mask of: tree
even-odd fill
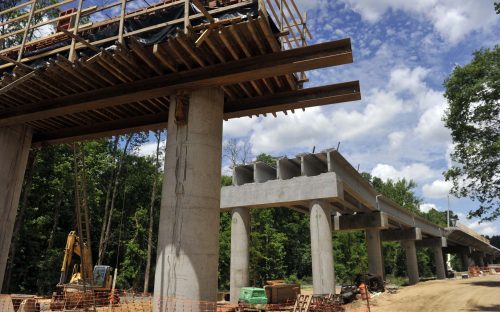
[[[251,147],[249,142],[245,141],[239,141],[235,138],[231,138],[224,144],[223,151],[223,156],[228,159],[233,167],[240,164],[246,164],[251,158]]]
[[[499,14],[500,14],[500,3],[494,3],[496,13]]]
[[[500,46],[496,45],[493,49],[482,49],[475,52],[473,60],[465,66],[457,66],[445,81],[445,96],[449,105],[444,118],[445,125],[450,129],[455,148],[450,157],[456,164],[445,173],[446,180],[453,182],[452,194],[461,198],[467,196],[480,202],[480,208],[470,211],[468,217],[477,217],[484,221],[492,221],[500,216],[500,156]]]
[[[143,290],[144,294],[147,294],[149,287],[149,281],[151,261],[152,256],[153,242],[154,213],[155,202],[157,195],[157,187],[159,178],[158,176],[158,172],[160,165],[160,156],[161,152],[160,150],[160,146],[162,135],[162,130],[155,131],[155,136],[157,141],[156,148],[155,170],[152,176],[152,186],[150,206],[149,216],[148,239],[148,244],[146,265],[144,281],[144,288]]]

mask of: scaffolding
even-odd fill
[[[270,15],[274,22],[280,28],[281,34],[282,49],[286,49],[307,46],[307,38],[313,38],[307,26],[307,15],[301,13],[294,0],[226,0],[222,1],[184,0],[162,0],[151,4],[144,0],[121,0],[100,6],[90,5],[97,1],[83,0],[58,0],[54,3],[41,0],[30,0],[9,8],[5,8],[0,13],[0,57],[5,63],[1,65],[0,69],[4,69],[12,66],[61,53],[69,53],[68,60],[74,61],[78,50],[91,47],[99,47],[116,41],[123,44],[125,39],[173,25],[179,25],[186,32],[204,29],[201,33],[200,42],[207,36],[209,30],[221,25],[235,23],[242,20],[242,17],[232,18],[214,18],[212,15],[256,3],[260,12],[265,15]],[[140,18],[173,7],[184,7],[184,16],[145,27],[140,27],[132,31],[125,31],[124,26],[126,21]],[[105,38],[98,40],[80,40],[84,35],[114,23],[118,23],[117,32]],[[65,39],[71,39],[71,43],[46,51],[43,49],[58,42],[64,42]],[[205,26],[193,27],[191,22],[204,18],[207,22]],[[26,56],[26,52],[34,50],[44,50],[36,55]],[[193,15],[189,6],[194,6],[198,11]],[[121,13],[116,16],[109,15],[117,12]],[[103,15],[109,18],[102,19]]]

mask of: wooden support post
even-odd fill
[[[284,19],[283,4],[284,0],[280,0],[280,8],[279,6],[280,12],[280,31],[283,32],[284,30]],[[282,50],[284,49],[284,38],[281,38]]]
[[[125,17],[126,5],[127,1],[125,0],[121,0],[121,9],[120,18],[119,29],[118,40],[120,44],[122,44],[124,43],[124,39],[123,35],[124,31],[124,21]]]
[[[78,34],[79,25],[80,21],[81,13],[83,5],[83,0],[80,0],[78,5],[77,12],[75,19],[75,24],[73,28],[73,34],[76,35]],[[76,58],[76,50],[75,48],[76,44],[76,40],[74,37],[72,40],[69,56],[68,59],[73,63]]]
[[[184,33],[188,35],[190,23],[189,18],[189,12],[190,4],[190,0],[185,0],[184,11]]]
[[[19,50],[17,61],[20,62],[22,58],[22,56],[24,49],[26,43],[27,37],[31,28],[31,24],[32,20],[35,10],[37,2],[37,0],[34,0],[31,7],[27,23],[25,28],[24,31],[23,37],[20,49]]]

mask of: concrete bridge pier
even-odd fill
[[[401,245],[405,251],[406,261],[407,273],[410,285],[418,284],[419,280],[418,261],[417,259],[415,241],[413,240],[401,240]]]
[[[154,296],[155,302],[154,307],[155,311],[170,311],[186,309],[184,299],[194,302],[216,302],[218,277],[218,241],[220,198],[220,183],[222,136],[224,98],[222,91],[217,88],[193,90],[188,96],[181,95],[171,96],[168,121],[168,136],[165,163],[165,178],[163,183],[155,278]],[[198,311],[199,307],[193,305],[192,311]]]
[[[241,288],[249,286],[249,258],[250,236],[250,210],[246,208],[234,208],[232,211],[231,236],[231,248],[230,271],[230,301],[237,304]]]
[[[420,228],[409,228],[407,229],[391,230],[381,231],[381,237],[383,241],[400,241],[402,246],[405,251],[406,259],[407,273],[409,280],[410,286],[419,282],[419,277],[418,264],[416,252],[416,241],[422,240],[422,234]]]
[[[476,252],[473,254],[473,258],[476,266],[483,267],[485,267],[485,254],[482,252]]]
[[[436,275],[437,279],[446,279],[446,277],[445,264],[443,254],[442,247],[438,246],[434,247],[433,246],[434,259],[436,270]]]
[[[20,196],[30,148],[32,135],[30,129],[24,126],[9,127],[0,128],[0,220],[0,290],[2,287],[7,262]]]
[[[418,263],[417,259],[415,241],[413,240],[405,240],[400,242],[405,251],[406,259],[407,272],[409,280],[409,284],[411,285],[416,284],[419,282],[419,278]]]
[[[385,280],[384,264],[384,260],[382,252],[382,244],[380,236],[380,230],[371,228],[365,230],[365,237],[367,246],[368,266],[368,270],[370,274],[381,276]]]
[[[426,248],[430,248],[433,250],[434,258],[434,262],[436,269],[436,275],[437,279],[446,279],[446,269],[445,262],[443,254],[443,248],[447,248],[447,239],[443,237],[435,237],[433,238],[427,238],[420,240],[416,240],[415,243],[416,247]]]
[[[463,271],[467,271],[469,267],[471,264],[471,262],[467,251],[463,251],[460,253],[461,257],[462,269]]]
[[[315,295],[335,293],[335,281],[334,264],[332,238],[332,224],[331,220],[332,208],[331,204],[327,202],[319,200],[311,201],[310,210],[310,221],[311,243],[312,270],[313,280],[313,291]]]
[[[381,229],[387,229],[389,226],[388,216],[384,213],[376,211],[378,212],[362,213],[352,215],[334,216],[334,231],[340,231],[365,230],[365,239],[367,247],[368,263],[368,269],[370,274],[381,276],[383,279],[385,274],[384,269],[384,261],[382,251]]]

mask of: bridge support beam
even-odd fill
[[[310,212],[311,251],[313,280],[313,291],[315,295],[335,293],[335,284],[334,261],[333,257],[331,213],[332,213],[332,206],[327,202],[318,200],[311,203]]]
[[[154,293],[155,311],[171,311],[181,309],[176,303],[166,302],[166,298],[181,298],[194,301],[216,302],[217,296],[218,268],[218,234],[219,224],[221,156],[224,95],[220,89],[212,88],[195,90],[187,96],[172,96],[170,102],[165,167],[165,177],[162,192],[161,212],[160,216]],[[198,311],[199,307],[193,306],[194,311]]]
[[[32,138],[30,129],[24,126],[14,126],[10,127],[0,128],[0,217],[0,291],[2,287],[14,226],[27,162]]]
[[[349,231],[353,230],[376,229],[387,229],[389,226],[388,217],[385,213],[381,212],[374,212],[370,213],[364,213],[360,214],[350,215],[334,216],[334,231]]]
[[[368,264],[368,269],[369,273],[382,277],[384,280],[384,261],[382,251],[382,243],[380,237],[380,229],[365,229],[365,237],[367,246]]]
[[[250,236],[250,210],[245,208],[234,208],[232,212],[231,235],[231,248],[230,271],[230,301],[233,303],[238,303],[241,288],[249,286],[249,258]]]
[[[409,280],[409,284],[411,285],[415,284],[419,282],[419,277],[418,264],[416,252],[415,241],[413,240],[402,240],[401,244],[405,251],[406,259],[407,273]]]

